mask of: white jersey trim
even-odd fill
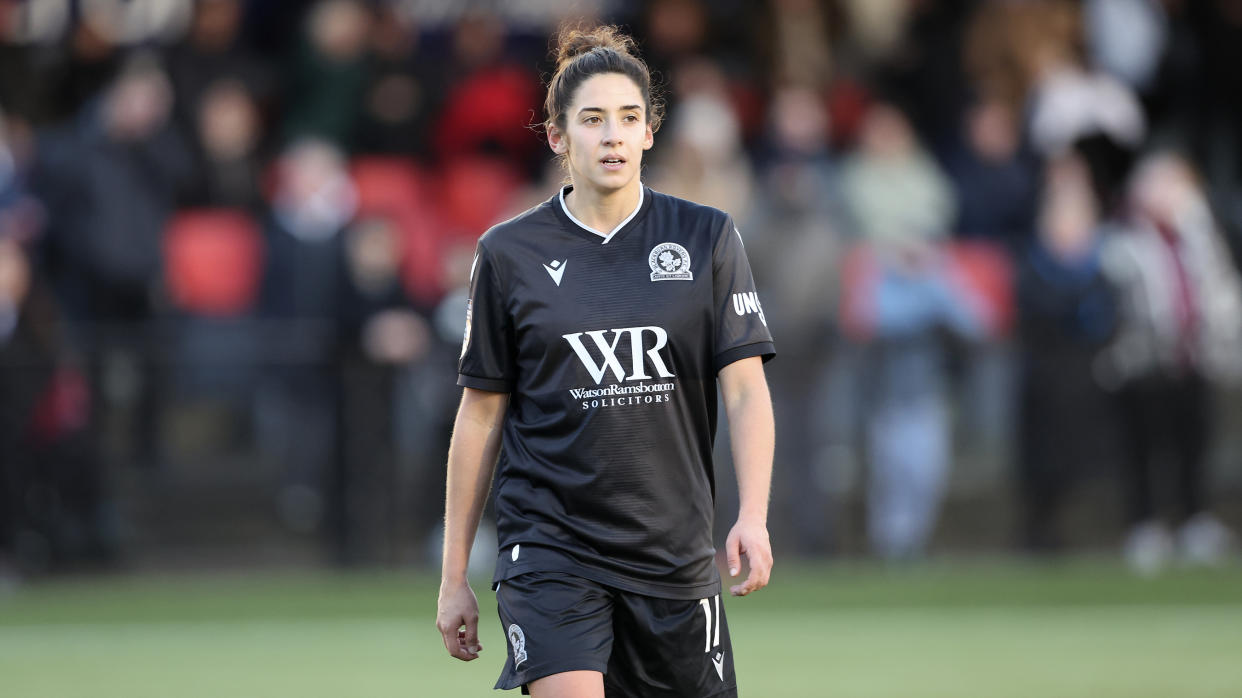
[[[639,191],[640,195],[635,209],[622,221],[607,234],[599,231],[589,226],[578,219],[570,212],[565,200],[565,192],[568,187],[561,187],[559,194],[559,199],[561,207],[570,220],[584,229],[602,238],[602,244],[606,244],[612,239],[614,235],[633,219],[641,209],[643,204],[645,194],[644,191],[645,187],[640,186]]]

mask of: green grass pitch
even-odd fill
[[[771,587],[750,598],[726,600],[742,695],[754,698],[1054,698],[1242,698],[1242,568],[1173,572],[1155,579],[1135,579],[1110,562],[1080,561],[1047,566],[964,560],[891,570],[865,565],[778,566]],[[491,690],[505,651],[491,592],[479,581],[484,650],[480,659],[467,664],[447,657],[434,626],[435,578],[398,573],[264,574],[252,577],[115,577],[32,585],[0,598],[0,695],[6,698],[461,697],[501,695]]]

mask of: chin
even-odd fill
[[[602,191],[618,191],[630,185],[637,177],[637,172],[620,172],[612,174],[606,174],[602,176],[598,176],[592,179],[592,185],[596,188]]]

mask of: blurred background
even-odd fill
[[[632,31],[659,81],[669,114],[643,172],[652,188],[725,209],[738,221],[781,356],[768,367],[780,425],[771,527],[779,556],[915,560],[943,553],[1119,553],[1137,572],[1152,573],[1175,561],[1214,565],[1224,559],[1242,520],[1242,447],[1237,380],[1242,373],[1242,305],[1236,261],[1242,233],[1242,7],[1237,0],[958,1],[848,0],[455,3],[419,1],[1,0],[0,21],[0,573],[10,579],[87,570],[287,566],[434,566],[469,260],[482,230],[551,195],[562,178],[538,132],[550,32],[566,18],[617,22]],[[725,448],[721,450],[721,527],[729,525],[736,499]]]
[[[1242,0],[610,0],[479,2],[440,0],[0,0],[0,676],[5,695],[482,695],[505,647],[483,592],[485,661],[450,672],[432,628],[446,454],[470,258],[486,227],[551,196],[562,179],[538,130],[551,32],[565,18],[618,23],[634,34],[661,87],[669,115],[644,163],[644,181],[657,190],[725,209],[738,222],[780,356],[767,366],[779,425],[771,529],[779,569],[768,592],[729,606],[743,683],[757,696],[1240,696],[1242,605],[1236,535],[1242,528],[1242,291]],[[720,541],[737,508],[724,433],[718,461]],[[477,547],[480,582],[490,574],[494,536],[486,520]]]
[[[936,551],[1049,554],[1118,549],[1135,569],[1151,574],[1173,560],[1218,563],[1242,523],[1242,445],[1237,380],[1242,373],[1242,298],[1235,259],[1242,237],[1242,13],[1233,0],[616,2],[40,0],[0,2],[0,573],[10,579],[86,569],[272,564],[435,565],[447,438],[459,390],[454,386],[469,260],[481,231],[552,194],[562,178],[538,132],[550,33],[564,19],[616,22],[634,33],[661,86],[669,113],[642,175],[653,188],[724,209],[739,222],[781,356],[769,369],[779,430],[772,529],[780,555],[916,560]],[[731,522],[736,498],[722,449],[722,526]]]

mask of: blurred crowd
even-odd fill
[[[388,560],[386,530],[424,542],[440,517],[444,449],[457,392],[454,372],[474,240],[491,224],[549,197],[562,179],[538,130],[549,33],[564,19],[615,22],[632,31],[662,86],[669,115],[645,166],[644,181],[657,190],[728,210],[740,226],[780,356],[769,367],[779,431],[772,529],[780,551],[814,556],[844,551],[842,518],[852,496],[861,502],[865,549],[886,561],[924,556],[966,447],[1003,469],[998,497],[1013,514],[1009,548],[1048,554],[1076,544],[1061,511],[1083,478],[1105,476],[1117,492],[1115,538],[1134,569],[1153,573],[1169,562],[1219,563],[1234,541],[1208,470],[1218,392],[1242,376],[1242,292],[1236,263],[1242,228],[1242,0],[677,0],[495,3],[404,0],[0,0],[0,563],[34,571],[113,561],[135,537],[120,492],[133,475],[167,482],[177,460],[207,473],[253,467],[281,527],[322,537],[338,562]],[[190,447],[205,404],[228,421],[198,461]]]

